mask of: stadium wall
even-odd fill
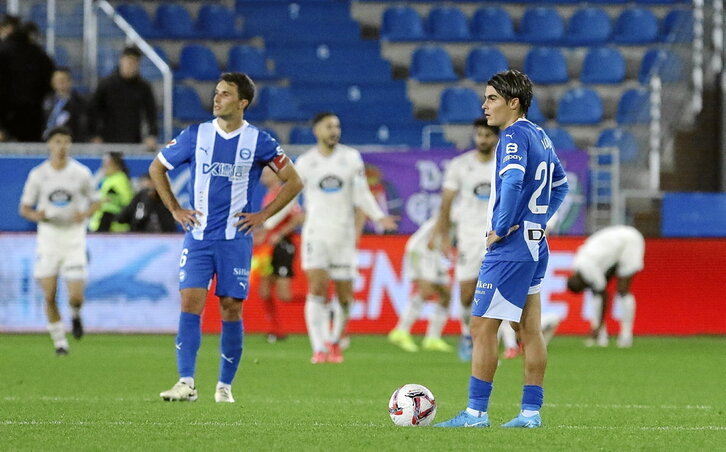
[[[90,273],[84,317],[91,332],[134,332],[169,333],[176,331],[179,306],[177,268],[182,243],[180,235],[98,235],[89,236]],[[645,270],[635,278],[633,288],[638,303],[635,327],[636,335],[669,335],[726,334],[726,314],[723,309],[726,260],[726,239],[648,239],[646,245]],[[363,237],[358,255],[359,276],[354,285],[356,302],[352,310],[350,333],[387,333],[394,325],[412,289],[403,264],[403,251],[407,235],[386,236],[368,235]],[[4,258],[0,261],[0,332],[45,332],[42,293],[31,277],[35,246],[33,233],[0,233],[0,249]],[[583,296],[569,293],[564,288],[575,250],[583,241],[584,237],[555,237],[550,240],[552,252],[543,291],[544,311],[558,313],[563,319],[558,334],[585,334],[588,330],[588,306]],[[306,286],[304,277],[298,266],[293,283],[294,301],[278,305],[284,327],[291,333],[305,332],[303,309]],[[248,332],[266,332],[268,327],[258,298],[254,292],[255,282],[253,278],[253,292],[245,305],[245,327]],[[219,331],[219,317],[216,298],[210,295],[204,317],[204,332],[213,333]],[[458,296],[456,293],[445,332],[458,333]],[[64,318],[68,319],[67,295],[62,290],[59,302]],[[417,322],[413,332],[424,332],[424,322]],[[617,331],[617,324],[610,321],[609,331]],[[429,316],[426,309],[421,316]]]

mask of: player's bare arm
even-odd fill
[[[32,206],[26,205],[21,204],[19,211],[19,214],[24,218],[29,221],[37,223],[40,222],[45,221],[46,219],[45,211],[41,210],[35,210]]]
[[[203,215],[199,211],[182,208],[172,191],[170,183],[167,174],[167,169],[158,158],[155,158],[149,168],[149,174],[153,184],[157,191],[163,203],[172,214],[175,219],[186,231],[200,224],[196,215]]]
[[[503,237],[498,236],[494,230],[492,230],[488,233],[487,238],[487,248],[488,248],[495,243],[501,240]],[[508,231],[506,235],[507,236],[518,229],[519,229],[519,225],[514,225],[508,229]]]
[[[451,224],[450,217],[452,204],[458,192],[450,189],[444,189],[442,193],[440,207],[436,224],[428,244],[428,248],[432,250],[440,246],[440,250],[449,256],[452,250],[452,246],[449,232],[451,228]]]
[[[285,165],[277,171],[277,175],[283,183],[282,188],[276,198],[260,211],[256,212],[240,212],[234,215],[241,220],[233,225],[240,231],[245,231],[248,233],[255,227],[261,225],[270,217],[282,209],[289,203],[299,194],[303,187],[303,182],[291,161],[288,161]]]
[[[81,211],[76,212],[74,215],[74,221],[79,223],[84,221],[89,218],[99,209],[101,205],[101,201],[96,201],[90,204],[88,209]]]

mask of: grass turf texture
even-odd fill
[[[420,383],[432,389],[438,404],[437,422],[444,421],[466,406],[469,364],[459,362],[454,354],[430,352],[406,353],[388,344],[383,336],[354,336],[344,364],[310,365],[308,339],[299,335],[275,344],[267,344],[261,335],[246,336],[243,361],[233,388],[237,404],[214,404],[213,397],[218,369],[218,336],[204,336],[199,356],[197,382],[200,400],[193,403],[162,402],[157,393],[172,386],[176,379],[173,336],[87,335],[79,342],[72,341],[70,356],[56,357],[47,335],[0,335],[0,436],[3,450],[389,450],[465,450],[492,447],[504,450],[718,450],[726,445],[725,337],[669,338],[637,338],[633,349],[585,349],[580,338],[556,337],[551,344],[543,414],[544,427],[538,430],[510,430],[497,427],[517,414],[521,392],[521,358],[501,362],[489,410],[493,428],[485,429],[398,428],[391,423],[386,406],[392,390],[405,383]]]

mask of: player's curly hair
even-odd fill
[[[533,86],[531,81],[527,75],[520,71],[515,69],[511,69],[497,73],[487,81],[487,85],[491,86],[508,101],[514,98],[518,98],[520,103],[521,111],[525,116],[531,104],[533,93]]]
[[[248,100],[248,107],[251,105],[256,93],[256,88],[254,83],[250,77],[244,73],[234,72],[229,72],[221,74],[219,81],[223,81],[237,85],[238,91],[238,97],[240,100],[244,99]]]

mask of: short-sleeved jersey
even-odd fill
[[[74,159],[70,159],[65,167],[59,170],[53,168],[50,161],[46,161],[31,170],[25,184],[20,203],[27,206],[35,206],[36,210],[44,211],[47,220],[38,223],[38,241],[40,245],[46,244],[51,245],[55,242],[59,245],[68,245],[72,243],[82,244],[86,233],[86,222],[74,222],[73,218],[76,213],[88,209],[90,203],[95,200],[95,196],[91,172],[88,168]]]
[[[619,225],[607,227],[591,235],[577,251],[573,263],[574,269],[580,273],[585,281],[595,290],[599,291],[604,290],[607,283],[606,274],[610,268],[616,267],[617,276],[629,276],[643,269],[644,247],[645,241],[641,233],[636,229],[630,226]]]
[[[229,240],[244,237],[244,233],[237,230],[234,224],[241,220],[234,215],[241,212],[251,212],[253,208],[250,202],[264,166],[271,166],[275,171],[284,165],[286,157],[283,150],[271,136],[244,121],[239,129],[229,133],[222,130],[215,120],[187,127],[158,154],[159,161],[169,170],[189,162],[191,174],[189,185],[191,208],[202,213],[196,217],[200,223],[189,232],[195,240]]]
[[[304,208],[306,214],[303,230],[303,236],[306,240],[331,239],[355,240],[355,206],[359,207],[372,219],[379,220],[385,216],[369,189],[365,175],[363,161],[358,151],[350,147],[338,144],[330,155],[323,155],[315,146],[298,158],[294,164],[304,184],[303,194]]]
[[[460,243],[464,237],[478,234],[480,239],[484,240],[487,223],[487,215],[490,196],[494,159],[484,162],[479,159],[477,150],[472,150],[452,159],[445,172],[443,188],[458,192],[455,206],[452,213],[452,219],[457,223],[457,236]]]
[[[556,154],[551,141],[543,129],[523,117],[499,133],[500,137],[496,152],[496,163],[490,199],[487,231],[497,228],[501,212],[501,190],[502,176],[508,171],[522,171],[524,175],[521,192],[514,207],[510,226],[519,225],[520,228],[493,245],[488,251],[486,259],[494,261],[538,261],[541,247],[547,247],[544,231],[547,221],[553,213],[549,211],[550,196],[552,188],[567,183],[566,174]]]
[[[426,252],[430,251],[428,248],[428,244],[437,221],[436,217],[432,217],[426,221],[419,227],[417,231],[410,236],[406,243],[405,248],[406,253],[415,252]]]

